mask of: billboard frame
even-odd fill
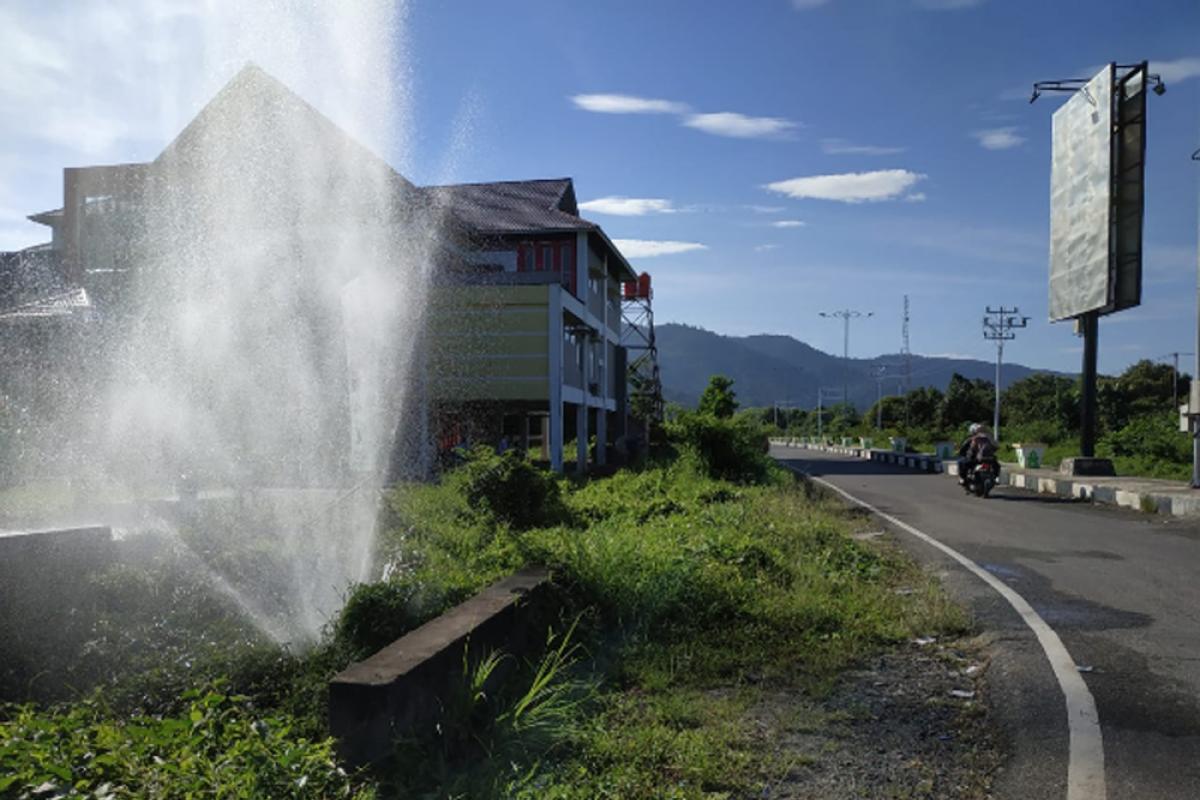
[[[1092,78],[1036,83],[1033,99],[1050,90],[1072,92],[1076,95],[1054,113],[1054,147],[1051,183],[1051,229],[1048,315],[1051,321],[1078,319],[1089,313],[1104,315],[1140,305],[1142,290],[1142,226],[1144,214],[1146,91],[1152,83],[1157,93],[1164,91],[1160,77],[1149,74],[1147,61],[1132,65],[1108,64]]]

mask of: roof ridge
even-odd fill
[[[558,178],[545,178],[523,179],[496,181],[483,181],[463,183],[435,184],[419,187],[423,189],[453,188],[458,187],[512,185],[538,183],[570,182],[574,180],[570,177],[562,177]]]

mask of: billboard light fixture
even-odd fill
[[[1077,92],[1083,89],[1090,80],[1083,78],[1068,79],[1034,82],[1030,101],[1031,105],[1046,92]],[[1146,74],[1146,80],[1156,95],[1161,96],[1165,94],[1167,89],[1166,85],[1159,74]],[[1136,69],[1141,65],[1115,65],[1115,71],[1131,71]]]

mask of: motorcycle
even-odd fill
[[[968,493],[972,493],[979,497],[987,497],[998,482],[998,464],[991,460],[984,460],[979,462],[962,477],[960,482]]]

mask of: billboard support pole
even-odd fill
[[[1190,386],[1188,410],[1191,423],[1191,430],[1193,438],[1193,472],[1190,486],[1195,489],[1200,488],[1200,253],[1198,253],[1197,294],[1197,346],[1195,350],[1195,359],[1192,380]],[[1191,155],[1192,161],[1200,161],[1200,148]]]
[[[1092,311],[1078,317],[1084,342],[1081,381],[1081,457],[1090,458],[1095,456],[1097,409],[1097,364],[1098,342],[1098,312]]]

